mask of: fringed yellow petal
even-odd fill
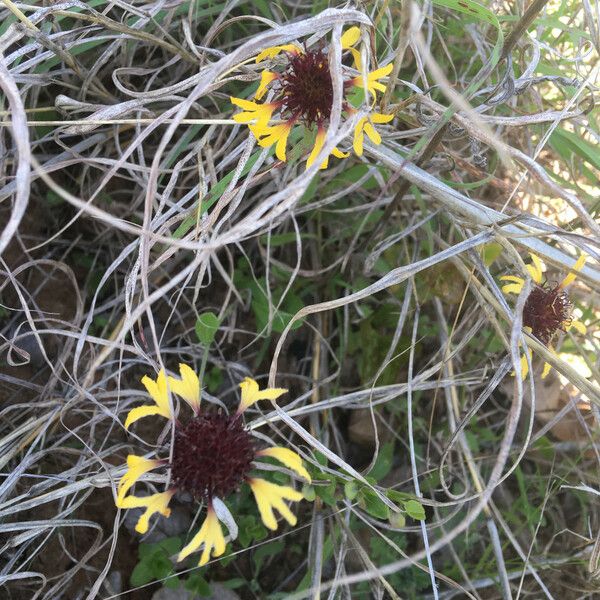
[[[560,288],[564,288],[570,285],[576,280],[577,274],[583,267],[585,263],[588,255],[583,252],[576,262],[572,269],[564,279],[559,285]]]
[[[356,44],[359,39],[361,34],[359,26],[353,26],[348,29],[341,37],[341,43],[342,49],[348,49]]]
[[[387,65],[367,74],[367,88],[370,94],[376,97],[376,91],[385,92],[387,86],[378,80],[390,74],[393,69],[393,64],[391,63]],[[364,79],[362,74],[351,80],[351,83],[357,87],[364,88]]]
[[[574,319],[573,318],[568,325],[567,330],[573,328],[579,333],[584,336],[587,332],[587,328],[581,321]]]
[[[159,513],[166,517],[170,516],[171,510],[167,507],[175,491],[174,489],[144,497],[127,496],[121,503],[120,508],[127,508],[125,509],[145,507],[146,509],[138,521],[135,528],[138,533],[143,534],[148,531],[150,518],[154,513]]]
[[[282,161],[286,161],[286,149],[288,137],[293,126],[293,122],[290,122],[274,126],[265,127],[264,129],[260,130],[253,129],[253,132],[257,138],[260,146],[267,148],[276,143],[275,153],[278,159]]]
[[[296,452],[284,447],[271,447],[258,451],[257,456],[265,456],[274,458],[309,482],[311,482],[311,478],[307,470],[304,468],[302,459]]]
[[[213,508],[209,506],[206,518],[199,531],[185,547],[180,552],[177,559],[178,562],[183,560],[189,555],[199,549],[202,544],[204,544],[203,551],[199,562],[199,566],[203,566],[209,561],[211,554],[215,557],[221,556],[224,552],[226,547],[226,543],[222,531],[220,523]]]
[[[257,55],[256,60],[256,64],[268,58],[273,58],[282,52],[288,52],[296,55],[301,53],[301,49],[293,44],[270,47],[264,50]]]
[[[277,530],[277,522],[273,510],[275,508],[290,525],[295,526],[297,520],[283,500],[300,501],[304,496],[292,488],[287,486],[280,486],[258,478],[247,480],[250,486],[254,495],[262,520],[266,527],[272,530]]]
[[[161,369],[157,377],[156,382],[147,376],[144,376],[141,381],[144,386],[158,407],[170,414],[169,401],[167,387],[167,378],[164,370]]]
[[[524,283],[513,283],[505,285],[504,284],[501,289],[503,293],[508,294],[512,293],[517,295],[520,294],[523,288]]]
[[[258,383],[254,380],[247,377],[240,383],[241,393],[241,400],[238,409],[238,413],[242,412],[259,400],[274,400],[276,399],[289,390],[281,388],[267,388],[263,390],[259,390]]]
[[[307,170],[312,165],[323,147],[326,135],[326,130],[319,128],[315,139],[315,143],[313,148],[307,160],[306,165]],[[326,167],[328,159],[326,158],[324,162]],[[322,163],[320,168],[324,168]]]
[[[278,105],[277,103],[259,104],[255,102],[233,97],[230,98],[231,103],[243,109],[243,112],[233,115],[232,119],[241,124],[247,124],[256,121],[256,125],[260,127],[265,127],[271,118],[273,112]]]
[[[278,78],[277,73],[270,71],[266,70],[261,73],[261,80],[258,88],[255,94],[255,99],[259,100],[263,97],[267,90],[269,84],[274,80]]]
[[[169,376],[168,381],[171,392],[175,393],[185,400],[196,414],[199,410],[200,406],[200,382],[196,373],[188,365],[180,364],[179,367],[181,379],[177,379]]]
[[[141,476],[147,472],[160,466],[162,462],[158,460],[146,459],[146,458],[134,455],[129,455],[127,458],[127,464],[128,470],[122,477],[119,482],[117,489],[117,495],[116,506],[121,507],[126,494],[129,490]]]
[[[164,370],[161,370],[156,381],[145,375],[141,381],[156,404],[155,406],[142,406],[134,408],[129,412],[125,422],[125,428],[127,429],[135,422],[141,418],[152,415],[160,415],[168,419],[172,418],[171,409],[170,411],[167,387],[167,379]]]

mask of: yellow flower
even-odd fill
[[[582,334],[586,333],[585,325],[572,317],[572,304],[566,289],[576,279],[576,275],[584,266],[587,257],[583,253],[577,260],[571,270],[561,282],[552,286],[547,285],[543,280],[544,266],[540,258],[530,252],[532,262],[526,268],[533,282],[534,286],[525,303],[523,310],[523,327],[554,353],[551,342],[557,331],[567,331],[572,327]],[[520,294],[526,281],[521,277],[513,275],[500,276],[501,281],[508,281],[502,288],[503,294]],[[522,378],[526,377],[529,371],[526,356],[521,359]],[[542,372],[542,378],[546,377],[551,368],[550,363],[545,363]],[[532,351],[528,350],[530,357]]]
[[[306,169],[311,166],[322,149],[330,120],[333,98],[333,86],[328,55],[324,48],[302,48],[295,43],[267,48],[256,56],[257,63],[283,55],[284,60],[278,60],[274,68],[262,71],[254,101],[231,97],[231,103],[243,110],[232,117],[236,122],[248,125],[262,147],[268,148],[275,145],[275,155],[281,162],[287,159],[286,151],[288,138],[293,128],[297,125],[316,132],[315,143],[307,158]],[[342,114],[348,116],[354,114],[355,110],[346,99],[346,95],[352,86],[362,87],[366,85],[367,89],[372,95],[385,90],[385,85],[380,80],[388,75],[392,68],[391,64],[371,72],[363,71],[359,52],[353,46],[359,41],[361,33],[359,27],[350,27],[341,37],[342,49],[351,53],[361,74],[357,77],[348,73],[349,67],[342,66],[343,82]],[[393,116],[374,114],[369,122],[362,123],[361,130],[355,133],[355,148],[362,150],[363,129],[372,140],[382,140],[371,123],[388,122]],[[337,158],[347,158],[349,154],[334,147],[331,154]],[[258,102],[272,89],[272,101],[266,104]],[[320,169],[326,168],[329,163],[329,155],[321,162]]]
[[[381,137],[374,127],[372,123],[388,123],[393,119],[394,115],[387,115],[379,113],[373,113],[368,116],[363,117],[359,120],[355,128],[354,133],[353,149],[357,156],[362,156],[363,152],[364,137],[365,133],[374,144],[378,145],[382,142]]]
[[[386,85],[380,82],[379,80],[389,75],[393,69],[393,64],[390,63],[384,67],[378,69],[372,72],[366,74],[367,91],[376,99],[376,92],[378,91],[383,93],[386,89]],[[365,83],[363,75],[362,73],[351,81],[356,87],[364,88]]]
[[[273,507],[291,524],[295,524],[296,518],[283,500],[298,501],[304,496],[289,486],[275,484],[250,474],[253,469],[258,467],[262,458],[274,459],[305,481],[310,482],[310,476],[298,454],[290,449],[278,446],[259,448],[252,432],[245,428],[242,417],[244,411],[260,400],[274,401],[288,391],[282,388],[260,389],[258,383],[249,377],[240,383],[241,397],[238,410],[229,416],[220,412],[200,410],[200,382],[196,373],[185,364],[179,364],[180,379],[160,372],[156,381],[144,376],[143,383],[157,406],[133,408],[125,421],[130,424],[143,416],[157,414],[170,418],[175,429],[170,460],[151,459],[131,454],[127,459],[127,471],[118,483],[116,505],[122,509],[145,508],[136,525],[136,532],[147,533],[152,515],[159,513],[166,517],[170,515],[169,502],[178,491],[185,491],[207,506],[206,517],[199,530],[177,556],[180,561],[195,551],[202,549],[199,565],[203,567],[212,557],[219,557],[224,553],[227,543],[221,527],[221,521],[227,525],[230,539],[236,539],[237,527],[222,499],[227,497],[246,482],[252,490],[265,526],[271,529],[277,529],[277,522],[273,513]],[[170,486],[164,491],[145,496],[126,495],[149,471],[168,466],[170,471]],[[165,409],[168,404],[168,390],[180,397],[192,408],[193,415],[185,422],[173,419],[171,412]]]

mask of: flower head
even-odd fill
[[[254,101],[231,97],[231,102],[244,110],[233,117],[237,122],[247,123],[261,146],[266,147],[276,146],[276,157],[285,162],[288,136],[296,125],[316,131],[315,143],[307,161],[307,169],[313,163],[323,147],[333,103],[333,86],[328,55],[323,47],[303,48],[294,44],[267,48],[256,57],[256,63],[283,56],[282,67],[276,70],[263,70]],[[342,110],[348,117],[356,112],[346,97],[352,88],[366,88],[375,101],[377,92],[385,92],[386,86],[380,80],[388,75],[392,69],[391,64],[371,72],[363,71],[359,52],[353,47],[360,39],[360,28],[351,26],[341,37],[342,49],[350,52],[359,71],[358,76],[348,73],[350,67],[342,66],[343,84]],[[387,123],[394,117],[375,113],[370,120],[360,119],[356,127],[355,140],[357,135],[361,138],[359,157],[362,153],[363,129],[375,145],[381,143],[381,137],[373,128],[372,123]],[[334,147],[332,154],[338,158],[345,158],[349,155]],[[258,103],[268,91],[272,91],[272,100],[267,103]],[[269,123],[275,115],[281,121],[274,124]],[[327,168],[328,156],[321,164],[321,168]]]
[[[543,279],[543,263],[536,255],[531,253],[532,264],[526,265],[527,270],[533,281],[534,285],[525,302],[522,315],[523,325],[529,332],[552,351],[551,341],[558,331],[567,331],[572,327],[582,334],[586,333],[585,325],[572,317],[573,306],[566,288],[576,279],[576,273],[582,269],[587,257],[583,253],[576,262],[572,269],[560,283],[550,284]],[[508,275],[499,278],[507,282],[501,289],[506,294],[520,294],[525,283],[524,279],[518,276]],[[521,360],[523,379],[528,373],[527,360],[524,355]],[[543,379],[547,375],[551,366],[545,362],[542,374]]]
[[[226,540],[221,527],[222,522],[226,524],[230,540],[237,536],[237,527],[223,500],[245,483],[252,491],[264,524],[270,529],[278,528],[273,508],[291,525],[296,524],[296,518],[283,500],[298,501],[304,496],[291,486],[274,484],[252,474],[258,459],[267,457],[274,459],[310,483],[310,477],[297,453],[285,447],[264,447],[244,425],[242,417],[244,411],[259,400],[275,400],[288,390],[280,388],[269,388],[261,390],[254,380],[247,378],[240,384],[241,400],[237,411],[230,415],[220,412],[202,411],[200,404],[200,382],[194,371],[183,363],[180,367],[180,378],[169,377],[162,370],[155,381],[146,376],[142,380],[155,405],[136,407],[130,411],[126,420],[127,427],[144,416],[159,415],[171,420],[175,429],[170,459],[154,459],[133,455],[127,457],[127,470],[118,484],[116,504],[119,508],[146,508],[136,526],[136,531],[146,534],[152,516],[157,512],[168,518],[170,514],[169,502],[177,492],[187,492],[196,500],[206,503],[207,511],[205,520],[197,533],[179,554],[178,561],[202,548],[200,566],[206,564],[211,556],[218,557],[225,551]],[[165,491],[145,496],[127,495],[131,488],[148,472],[165,467],[170,468],[170,481]],[[174,418],[169,399],[169,391],[181,397],[193,410],[193,415],[184,424]]]

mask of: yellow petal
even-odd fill
[[[549,363],[545,362],[541,376],[542,379],[545,379],[549,373],[551,369],[551,365]]]
[[[257,456],[265,456],[274,458],[290,469],[292,470],[305,479],[310,483],[311,482],[311,478],[307,470],[304,468],[302,459],[296,452],[284,447],[271,447],[258,451]]]
[[[364,131],[369,138],[374,144],[379,145],[382,140],[380,135],[369,121],[364,126]]]
[[[125,422],[125,428],[128,429],[130,425],[143,417],[153,415],[160,415],[168,419],[172,418],[171,410],[169,406],[169,401],[167,387],[167,379],[164,370],[160,370],[156,381],[145,375],[141,381],[152,398],[156,402],[155,406],[142,406],[134,408],[129,412]]]
[[[236,106],[241,108],[245,111],[234,115],[233,115],[232,119],[239,123],[246,124],[250,123],[255,120],[258,126],[263,127],[267,125],[271,117],[274,110],[278,107],[278,103],[273,103],[259,104],[255,102],[245,100],[240,98],[230,97],[230,101]]]
[[[234,105],[247,111],[254,111],[258,105],[256,102],[236,97],[230,96],[230,102]]]
[[[513,293],[517,295],[521,293],[524,284],[522,283],[513,283],[505,285],[504,284],[501,289],[503,293],[508,294]]]
[[[185,547],[180,552],[177,559],[178,562],[183,560],[190,554],[199,549],[202,544],[204,544],[203,551],[199,562],[199,566],[203,566],[209,561],[211,554],[215,557],[221,556],[224,552],[226,547],[226,543],[222,531],[220,523],[213,508],[209,506],[206,518],[199,531]]]
[[[521,374],[522,380],[525,380],[529,372],[529,367],[526,355],[522,355],[520,362],[521,366]],[[531,353],[530,356],[531,358]]]
[[[355,154],[359,157],[363,155],[364,135],[364,126],[368,118],[364,117],[360,119],[355,127],[354,134],[353,143],[353,147]]]
[[[175,492],[175,489],[143,497],[127,496],[121,503],[120,508],[136,508],[145,507],[146,509],[138,521],[135,528],[138,533],[143,534],[147,532],[149,527],[149,519],[154,513],[159,513],[166,517],[170,516],[171,510],[167,507],[170,501]]]
[[[541,284],[543,275],[543,265],[541,261],[537,255],[530,253],[533,263],[533,264],[525,266],[530,275],[533,281],[537,284]]]
[[[141,381],[144,386],[158,407],[160,408],[171,416],[170,411],[167,387],[167,380],[165,372],[162,368],[157,377],[156,382],[147,376],[144,376]]]
[[[359,39],[361,34],[359,26],[353,26],[348,29],[341,37],[341,43],[342,49],[348,49],[352,46],[354,46]]]
[[[168,381],[171,392],[175,393],[185,400],[196,414],[199,410],[200,406],[200,383],[197,374],[188,366],[180,363],[179,367],[181,379],[177,379],[173,377],[169,376]]]
[[[260,145],[267,148],[275,144],[276,144],[275,152],[278,159],[282,161],[286,161],[286,149],[288,137],[293,126],[293,121],[275,126],[266,127],[259,131],[254,131]]]
[[[122,477],[119,482],[117,490],[117,495],[116,506],[121,507],[123,499],[129,490],[142,475],[149,471],[158,467],[162,464],[163,461],[147,459],[146,458],[134,455],[129,455],[127,458],[127,464],[128,470]]]
[[[576,262],[572,269],[564,279],[559,285],[560,288],[564,288],[572,284],[576,278],[577,274],[583,267],[585,263],[588,255],[583,252]]]
[[[369,119],[374,123],[387,123],[393,120],[394,116],[394,114],[372,113],[369,115]]]
[[[521,284],[522,286],[524,283],[524,279],[520,277],[511,275],[504,275],[499,277],[500,280],[505,281],[510,281]]]
[[[587,328],[581,321],[574,319],[572,320],[571,320],[567,327],[567,330],[571,328],[577,329],[575,330],[582,335],[585,335],[587,332]]]
[[[357,49],[351,48],[349,49],[353,57],[355,64],[355,66],[358,71],[362,71],[362,62],[361,53]],[[353,79],[352,82],[355,85],[357,85],[354,81]]]
[[[256,60],[256,64],[267,58],[273,58],[282,52],[288,52],[294,54],[300,54],[301,52],[300,48],[293,44],[284,45],[271,47],[264,50],[257,55]]]
[[[267,399],[268,400],[274,400],[276,399],[289,390],[281,388],[267,388],[263,390],[259,390],[258,383],[252,379],[247,377],[240,383],[241,393],[241,400],[238,409],[238,413],[242,412],[259,400]]]
[[[298,522],[296,518],[285,503],[284,499],[294,501],[298,501],[302,499],[303,495],[292,488],[287,486],[280,486],[259,478],[256,478],[247,480],[250,486],[254,495],[262,520],[266,527],[272,530],[277,530],[277,522],[273,510],[275,508],[290,525],[294,526]]]
[[[392,72],[393,68],[393,63],[389,63],[389,64],[374,71],[368,74],[368,78],[374,80],[387,76]]]
[[[326,135],[326,129],[318,129],[316,137],[314,146],[307,160],[306,165],[307,169],[312,165],[323,147]]]
[[[266,70],[261,73],[261,80],[258,88],[255,94],[255,99],[259,100],[263,97],[267,90],[268,85],[279,76],[277,74],[271,71]]]
[[[147,416],[156,415],[160,415],[168,419],[171,418],[170,413],[163,411],[160,407],[154,406],[141,406],[133,409],[128,413],[124,426],[126,430],[135,422],[141,418]]]
[[[343,159],[348,158],[350,154],[347,152],[340,151],[338,148],[334,148],[332,151],[333,156],[337,158]]]

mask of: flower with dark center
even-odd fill
[[[551,286],[543,280],[542,261],[534,254],[530,254],[533,264],[525,265],[535,285],[525,301],[522,314],[523,326],[528,331],[552,351],[551,341],[558,331],[567,331],[571,328],[575,328],[579,333],[586,334],[586,326],[578,320],[572,318],[573,307],[566,289],[576,278],[576,273],[581,270],[587,258],[583,253],[575,263],[571,271],[560,283]],[[525,283],[524,279],[518,276],[508,275],[499,278],[510,282],[501,287],[503,292],[509,294],[520,294]],[[527,359],[524,355],[521,360],[522,378],[526,377],[528,373],[528,364]],[[542,374],[542,379],[546,377],[552,367],[545,362]]]
[[[171,461],[131,455],[127,458],[127,470],[118,484],[116,505],[120,508],[145,508],[137,523],[136,530],[140,533],[147,533],[151,516],[157,512],[168,518],[170,514],[169,502],[177,492],[187,492],[207,505],[207,515],[200,529],[178,556],[179,562],[202,547],[200,566],[206,564],[211,556],[218,557],[224,553],[227,543],[220,524],[226,524],[231,541],[237,536],[237,525],[223,500],[245,483],[249,485],[257,504],[263,523],[271,530],[278,529],[274,509],[292,526],[296,524],[296,518],[284,501],[300,501],[304,496],[290,486],[278,485],[253,475],[251,471],[259,466],[257,459],[266,457],[274,459],[310,483],[310,478],[299,455],[288,448],[276,447],[259,448],[257,440],[244,425],[242,417],[245,410],[259,400],[275,400],[288,390],[277,388],[260,389],[254,380],[247,378],[240,384],[241,400],[237,411],[231,415],[200,410],[200,382],[194,371],[183,363],[180,367],[181,378],[174,378],[161,371],[155,381],[146,376],[141,380],[155,404],[136,407],[129,412],[125,424],[126,429],[136,421],[146,416],[159,415],[171,420],[175,429]],[[139,497],[126,494],[145,473],[162,467],[170,468],[170,481],[165,491]],[[179,395],[193,410],[194,415],[184,425],[174,418],[168,392]]]
[[[282,70],[264,70],[254,100],[231,97],[231,103],[243,110],[232,118],[237,122],[247,124],[261,146],[267,148],[275,145],[275,154],[279,160],[286,161],[287,141],[291,131],[297,124],[311,130],[316,129],[315,143],[306,163],[307,168],[311,166],[323,147],[333,104],[333,86],[328,55],[323,48],[311,49],[290,44],[268,48],[256,57],[256,63],[282,55],[286,58]],[[342,113],[349,117],[358,111],[350,104],[346,96],[353,87],[365,88],[375,101],[377,92],[384,92],[387,86],[379,81],[391,72],[393,65],[389,64],[372,72],[363,72],[360,54],[354,47],[360,37],[360,28],[352,27],[341,36],[342,49],[351,52],[359,73],[358,77],[348,73],[349,68],[342,65],[343,92]],[[360,118],[355,126],[353,148],[358,157],[362,155],[365,133],[374,144],[381,144],[381,136],[374,128],[373,123],[389,123],[394,116],[372,112]],[[350,155],[335,148],[331,152],[336,158],[345,158]],[[264,103],[259,102],[270,89],[272,93],[272,101]],[[321,168],[327,168],[329,156],[321,164]],[[271,124],[274,115],[280,122]]]

